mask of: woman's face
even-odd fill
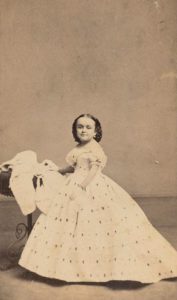
[[[77,120],[76,129],[77,136],[79,139],[81,143],[86,143],[92,140],[96,133],[95,130],[95,124],[94,120],[91,119],[87,117],[82,117]]]

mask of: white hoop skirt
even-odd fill
[[[50,208],[47,214],[41,213],[27,242],[20,259],[19,264],[25,268],[42,276],[58,279],[71,282],[104,282],[112,280],[128,280],[139,281],[143,283],[149,283],[156,282],[164,278],[177,277],[177,252],[172,246],[151,224],[142,210],[130,196],[127,192],[123,190],[120,186],[107,176],[100,172],[93,180],[86,192],[77,192],[74,200],[70,197],[73,190],[77,183],[82,181],[87,171],[85,167],[81,164],[75,172],[63,181],[61,189],[57,196],[52,200]]]

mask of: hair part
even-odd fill
[[[102,137],[102,130],[101,125],[99,120],[92,115],[90,114],[82,114],[78,116],[74,121],[72,125],[72,133],[74,138],[76,142],[80,143],[81,142],[77,135],[77,130],[76,128],[78,119],[83,118],[81,117],[86,117],[92,119],[95,123],[95,131],[96,135],[93,137],[97,142],[101,142],[100,141]]]

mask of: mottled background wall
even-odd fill
[[[97,116],[102,123],[104,132],[102,144],[109,158],[105,172],[133,195],[154,196],[177,196],[177,103],[176,99],[177,63],[177,46],[176,42],[177,30],[177,0],[65,0],[0,0],[0,106],[1,113],[0,120],[0,162],[9,159],[18,152],[30,148],[38,153],[39,161],[48,158],[63,166],[65,155],[74,145],[71,133],[71,125],[74,118],[82,112],[90,112]]]

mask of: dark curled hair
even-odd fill
[[[86,117],[92,119],[95,123],[95,128],[96,136],[94,138],[97,142],[101,142],[100,141],[102,137],[102,130],[101,125],[98,119],[93,116],[94,115],[88,114],[81,114],[81,115],[77,117],[74,121],[72,125],[72,133],[74,138],[76,142],[80,143],[80,140],[77,135],[77,131],[76,128],[78,119],[80,119],[82,117]]]

